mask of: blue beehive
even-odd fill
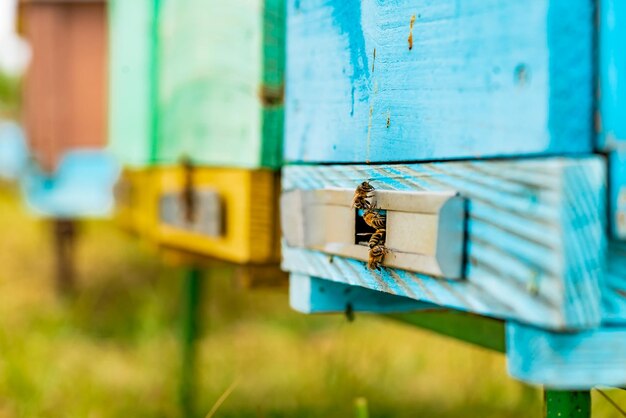
[[[621,353],[626,346],[626,252],[617,239],[626,236],[625,158],[622,144],[626,137],[626,47],[622,40],[626,26],[626,7],[617,0],[599,1],[599,28],[594,25],[594,3],[585,0],[563,1],[392,1],[295,0],[288,2],[288,24],[285,154],[288,165],[283,171],[283,267],[291,273],[291,299],[293,308],[309,313],[347,310],[404,311],[439,306],[507,320],[509,370],[516,378],[557,388],[588,388],[597,384],[626,385],[626,360]],[[358,185],[366,181],[374,188],[355,209],[353,199]],[[363,215],[369,204],[382,219],[376,228]],[[594,76],[599,74],[600,99],[595,103]],[[372,250],[380,244],[387,252],[382,257]],[[597,30],[600,51],[593,50]],[[380,229],[382,241],[370,240]]]

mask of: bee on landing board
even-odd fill
[[[354,208],[366,210],[370,208],[371,204],[367,199],[372,197],[371,191],[372,193],[375,189],[368,181],[364,181],[357,187],[355,191],[354,196],[351,207]]]
[[[379,244],[370,249],[369,254],[368,265],[368,269],[373,270],[380,270],[381,263],[383,262],[385,256],[388,252],[388,249],[383,245]]]

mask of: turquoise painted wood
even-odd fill
[[[261,167],[278,168],[282,161],[284,39],[285,13],[284,0],[233,0],[225,2],[214,0],[161,0],[159,27],[159,114],[159,134],[156,158],[159,163],[177,163],[184,157],[190,157],[194,163],[211,166]]]
[[[454,191],[469,199],[465,280],[450,280],[385,268],[380,271],[368,271],[364,262],[325,254],[317,251],[283,245],[283,268],[293,273],[317,277],[385,292],[460,310],[502,318],[510,318],[551,329],[572,329],[598,326],[601,317],[600,294],[599,290],[605,258],[605,163],[601,157],[559,158],[533,160],[483,161],[380,166],[288,166],[283,169],[283,191],[324,189],[329,187],[354,188],[364,180],[368,180],[379,190],[403,190]]]
[[[364,288],[303,275],[293,274],[290,278],[289,294],[291,307],[295,310],[304,313],[330,313],[363,312],[383,313],[388,312],[403,312],[430,309],[435,309],[435,305],[418,302],[410,298],[402,297]]]
[[[156,72],[156,57],[155,36],[158,0],[109,0],[108,5],[109,31],[109,149],[125,165],[140,168],[151,164],[154,159],[155,136]]]
[[[609,209],[610,207],[609,216],[610,231],[613,237],[619,240],[626,239],[626,149],[622,151],[615,150],[609,153]]]
[[[35,164],[30,165],[20,179],[21,190],[29,209],[39,216],[54,218],[100,218],[109,216],[112,211],[114,202],[113,189],[119,175],[119,167],[115,160],[109,155],[99,150],[74,150],[66,153],[61,160],[56,171],[51,175],[45,173]]]
[[[599,79],[600,83],[599,102],[600,114],[598,119],[599,139],[599,144],[602,149],[609,150],[619,149],[626,151],[626,42],[626,3],[622,0],[599,0]]]
[[[395,162],[541,154],[565,154],[591,152],[593,148],[593,2],[586,0],[539,0],[530,2],[491,0],[396,0],[383,2],[374,0],[288,0],[287,82],[285,155],[288,162]]]
[[[509,323],[506,328],[507,364],[509,372],[514,378],[533,384],[540,384],[552,389],[571,390],[589,389],[598,385],[623,387],[626,383],[626,327],[606,326],[588,331],[576,333],[555,333],[515,323]]]
[[[606,271],[602,287],[603,311],[603,323],[610,324],[626,325],[626,243],[613,241],[608,244],[608,256],[606,266]]]
[[[24,172],[28,165],[29,159],[29,152],[22,128],[16,123],[9,121],[4,122],[0,122],[0,180],[11,181],[17,180]]]

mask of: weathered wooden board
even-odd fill
[[[109,148],[123,164],[138,168],[145,167],[153,161],[155,149],[156,85],[157,66],[156,55],[157,0],[108,0],[109,41]]]
[[[369,271],[363,261],[328,255],[321,252],[283,245],[283,268],[291,272],[347,283],[457,309],[495,317],[510,318],[552,329],[571,329],[598,326],[601,313],[599,287],[605,260],[605,161],[600,157],[588,157],[509,161],[484,161],[382,166],[289,166],[283,169],[283,191],[324,189],[330,187],[353,188],[366,179],[379,190],[430,191],[455,191],[468,200],[467,245],[465,280],[450,280],[383,267],[382,271]]]
[[[339,313],[366,312],[383,313],[415,311],[429,309],[437,309],[434,305],[416,301],[412,299],[351,285],[299,274],[291,274],[289,281],[289,289],[290,305],[294,310],[304,313]]]
[[[278,227],[278,206],[279,183],[277,173],[266,170],[250,170],[230,168],[210,168],[201,167],[193,169],[192,192],[211,190],[218,195],[222,206],[223,233],[217,236],[200,233],[197,227],[182,225],[161,219],[157,220],[157,240],[162,245],[203,255],[221,260],[239,263],[267,263],[278,262],[280,242]],[[158,202],[162,202],[162,197],[177,194],[184,200],[185,185],[187,175],[182,168],[169,168],[158,171]],[[202,214],[197,214],[197,219],[202,220]],[[155,211],[159,216],[162,207]],[[199,205],[196,210],[204,210]]]
[[[605,326],[593,330],[576,333],[555,333],[515,323],[508,323],[506,328],[507,348],[507,361],[509,373],[515,378],[529,383],[545,385],[547,388],[569,390],[588,389],[599,385],[623,387],[626,383],[626,328]]]
[[[285,156],[288,162],[396,162],[511,155],[580,153],[592,151],[593,53],[593,2],[586,0],[540,0],[529,2],[490,0],[396,0],[383,2],[374,0],[288,0],[286,128]]]
[[[282,159],[282,120],[284,53],[284,0],[236,0],[225,2],[198,0],[161,0],[159,30],[159,140],[157,160],[162,163],[176,163],[183,157],[188,157],[198,164],[216,166],[234,166],[251,168],[280,166]]]
[[[626,3],[621,0],[599,0],[599,80],[600,84],[599,101],[599,109],[600,113],[597,121],[599,132],[599,146],[604,149],[617,149],[626,150],[626,42]]]

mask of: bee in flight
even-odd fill
[[[388,252],[388,250],[383,244],[378,244],[371,248],[369,252],[368,269],[373,270],[380,270],[381,263],[383,262],[385,256]]]
[[[357,187],[355,191],[354,196],[351,207],[354,208],[366,210],[371,207],[371,203],[367,199],[372,197],[374,195],[370,194],[376,189],[368,182],[364,181]]]

